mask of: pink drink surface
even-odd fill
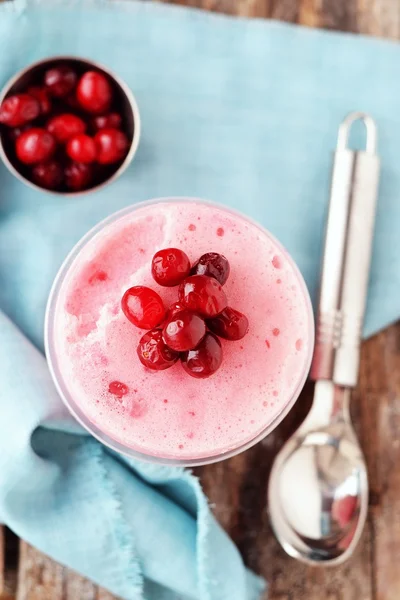
[[[54,340],[58,366],[69,394],[91,422],[107,435],[126,447],[157,457],[186,460],[210,456],[239,447],[255,437],[273,421],[298,392],[309,366],[312,320],[307,292],[297,270],[285,252],[264,230],[240,216],[222,208],[198,202],[171,202],[147,205],[126,214],[106,226],[86,243],[70,267],[60,289],[54,317]],[[224,358],[220,370],[208,379],[195,379],[186,374],[179,363],[166,371],[150,372],[140,362],[136,353],[137,344],[144,331],[136,328],[125,317],[119,304],[126,288],[136,285],[150,286],[160,294],[166,306],[177,300],[177,288],[161,288],[151,277],[151,261],[155,252],[165,247],[178,247],[185,251],[193,263],[204,253],[212,251],[224,254],[230,262],[231,274],[224,288],[231,306],[246,314],[251,325],[245,339],[235,342],[222,340]],[[110,393],[111,382],[124,384],[123,393]]]

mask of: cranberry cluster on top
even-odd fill
[[[222,346],[217,336],[229,340],[240,340],[247,334],[249,324],[247,317],[237,310],[228,306],[228,301],[222,286],[226,283],[230,272],[229,262],[223,255],[212,252],[202,255],[192,268],[188,257],[182,250],[175,248],[167,248],[156,253],[152,260],[152,276],[159,285],[169,287],[178,286],[178,301],[174,303],[166,310],[159,294],[149,287],[135,286],[126,291],[121,302],[122,309],[126,317],[137,327],[149,330],[140,340],[137,349],[138,356],[143,365],[152,370],[164,370],[172,366],[180,359],[184,370],[190,375],[196,378],[206,378],[216,372],[222,363]]]
[[[117,163],[124,159],[129,149],[129,142],[126,134],[122,131],[123,121],[121,114],[112,110],[115,98],[113,85],[103,73],[96,71],[87,71],[80,75],[71,67],[64,64],[46,70],[42,78],[22,92],[8,96],[0,106],[0,123],[10,128],[9,140],[12,145],[16,164],[30,179],[43,188],[61,191],[79,191],[91,185],[96,175],[96,169]]]

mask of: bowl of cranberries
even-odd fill
[[[229,276],[230,266],[226,257],[216,252],[209,252],[202,255],[192,266],[184,250],[177,248],[166,248],[159,251],[153,256],[151,270],[153,278],[158,285],[166,287],[177,287],[176,301],[169,306],[165,306],[159,294],[152,288],[144,286],[135,286],[126,290],[121,300],[121,308],[126,318],[136,327],[147,331],[141,338],[137,347],[137,356],[143,366],[152,371],[164,371],[179,361],[187,374],[198,379],[208,378],[219,369],[223,361],[223,351],[220,339],[235,341],[242,339],[248,333],[249,323],[246,315],[229,306],[228,298],[223,288]]]
[[[134,96],[127,85],[108,69],[89,60],[75,57],[53,57],[36,63],[16,74],[6,85],[0,94],[0,155],[6,165],[13,174],[30,186],[62,195],[72,195],[95,190],[112,181],[125,170],[134,157],[140,139],[140,116]]]

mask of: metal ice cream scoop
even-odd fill
[[[365,461],[350,420],[349,407],[351,389],[357,385],[361,337],[366,301],[379,175],[379,160],[376,153],[376,126],[370,116],[360,113],[352,113],[341,123],[334,160],[330,200],[322,269],[316,332],[316,341],[310,377],[316,381],[312,408],[306,419],[277,455],[270,476],[268,498],[271,523],[277,538],[288,554],[307,563],[325,565],[342,563],[352,554],[360,538],[367,514],[368,500],[368,481]],[[367,133],[366,150],[354,151],[348,148],[348,137],[351,124],[357,120],[363,120]]]

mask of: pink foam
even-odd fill
[[[287,256],[265,232],[237,215],[206,204],[169,202],[140,208],[112,223],[91,239],[75,260],[62,285],[55,314],[55,342],[58,361],[69,391],[86,416],[109,436],[127,446],[152,455],[189,460],[219,453],[242,445],[268,426],[292,398],[304,376],[310,354],[310,314],[308,300],[302,283]],[[149,265],[156,250],[172,246],[183,248],[193,263],[203,252],[222,252],[230,260],[231,274],[225,286],[230,305],[247,314],[250,324],[249,334],[239,342],[222,341],[225,360],[220,370],[209,379],[198,380],[186,375],[179,363],[163,372],[150,372],[143,367],[136,356],[136,346],[143,332],[127,321],[120,308],[120,300],[125,290],[132,285],[149,285],[158,291],[167,305],[177,299],[177,290],[159,287],[152,279]],[[128,393],[110,393],[110,385],[113,381],[128,387]]]

